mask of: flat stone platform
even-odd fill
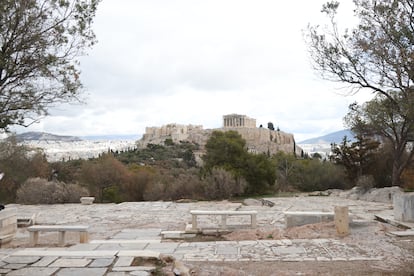
[[[312,239],[308,240],[300,239],[295,240],[285,239],[280,240],[236,241],[192,242],[162,242],[156,239],[148,240],[109,239],[105,241],[93,241],[89,244],[79,244],[66,248],[28,248],[15,250],[3,258],[0,263],[0,273],[10,275],[69,275],[74,272],[78,275],[114,275],[119,272],[127,273],[133,275],[138,272],[142,275],[150,275],[150,271],[154,267],[145,267],[133,266],[132,262],[135,257],[157,257],[161,254],[170,255],[183,262],[248,262],[263,261],[267,262],[282,261],[292,262],[313,261],[318,262],[341,261],[351,262],[356,261],[383,261],[389,257],[385,251],[378,250],[374,251],[365,249],[360,246],[335,239]],[[121,233],[126,238],[142,231],[129,230]],[[160,234],[154,231],[155,236]]]
[[[350,266],[355,262],[366,262],[368,267],[383,268],[384,272],[391,272],[414,262],[413,241],[406,237],[400,238],[386,235],[386,232],[398,230],[375,220],[375,215],[393,216],[392,206],[388,204],[345,199],[337,197],[303,197],[286,198],[266,198],[274,203],[274,207],[260,206],[246,206],[240,203],[227,201],[179,203],[173,202],[132,202],[117,204],[94,204],[90,205],[74,204],[42,205],[10,205],[17,208],[18,217],[29,217],[36,213],[36,224],[80,224],[89,226],[90,243],[80,244],[78,235],[68,235],[67,240],[70,246],[64,247],[56,245],[56,234],[52,233],[49,240],[46,232],[38,247],[30,247],[27,228],[19,228],[15,238],[9,247],[0,248],[0,275],[150,275],[151,267],[133,266],[132,262],[135,257],[146,256],[170,255],[190,266],[199,263],[256,263],[294,262],[299,264],[303,262],[312,263],[317,267],[322,263],[335,262],[344,262]],[[161,231],[182,231],[191,220],[190,210],[196,209],[257,211],[257,232],[272,229],[285,229],[284,213],[288,211],[332,212],[336,205],[347,206],[356,222],[351,225],[351,234],[343,238],[335,237],[323,238],[286,238],[274,239],[270,237],[259,240],[245,239],[226,241],[206,241],[162,240]],[[215,217],[203,216],[198,223],[203,227],[216,226],[220,221]],[[238,224],[248,223],[249,217],[235,217],[233,223]]]

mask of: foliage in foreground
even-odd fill
[[[358,134],[356,137],[356,141],[351,143],[345,136],[340,144],[331,144],[332,152],[330,158],[333,163],[337,165],[341,165],[345,171],[347,180],[352,183],[358,186],[361,178],[365,179],[368,177],[372,177],[372,183],[373,187],[384,187],[392,185],[391,177],[392,173],[393,156],[392,153],[392,146],[386,142],[382,144],[375,140]]]
[[[354,104],[350,106],[350,110],[345,118],[348,125],[354,132],[363,137],[370,137],[384,144],[390,145],[390,155],[392,158],[392,168],[391,181],[393,186],[402,186],[402,182],[401,175],[414,159],[414,149],[413,145],[414,137],[414,88],[410,95],[403,95],[394,91],[390,91],[388,97],[382,95],[378,95],[371,100],[361,105]]]
[[[10,125],[26,125],[32,123],[39,117],[46,114],[49,107],[57,103],[77,101],[82,90],[81,87],[78,57],[84,54],[84,50],[93,45],[96,41],[92,28],[92,24],[99,0],[42,0],[7,0],[0,3],[0,130],[7,130]]]
[[[157,147],[152,145],[142,153],[136,149],[126,152],[111,152],[89,160],[73,160],[49,164],[39,153],[29,154],[31,151],[16,144],[6,144],[12,146],[3,148],[13,153],[3,160],[0,159],[0,165],[7,169],[6,176],[0,182],[1,197],[7,195],[7,199],[1,199],[3,203],[14,202],[19,189],[19,202],[46,203],[67,201],[79,202],[80,193],[70,192],[73,196],[69,199],[66,188],[83,187],[82,195],[95,196],[97,202],[121,202],[126,201],[191,199],[200,200],[216,200],[259,195],[289,192],[323,190],[331,188],[347,189],[358,183],[363,186],[378,185],[369,178],[357,179],[354,183],[347,178],[345,167],[319,158],[299,159],[292,155],[281,152],[273,156],[262,154],[255,155],[241,151],[233,150],[228,146],[228,155],[238,152],[244,156],[220,156],[220,150],[214,151],[221,162],[221,166],[213,165],[201,167],[192,166],[183,158],[175,158],[188,151],[189,144],[184,146],[171,144]],[[36,181],[29,185],[25,181],[34,177],[43,178]],[[42,202],[31,199],[31,195],[38,199],[43,198]],[[5,185],[11,181],[15,183],[10,187]],[[63,183],[76,183],[80,186],[75,186]],[[44,190],[44,196],[35,193]],[[226,143],[219,143],[220,147],[226,147]],[[188,160],[193,160],[192,150]],[[383,161],[384,157],[378,157],[377,161]],[[412,171],[405,174],[409,179]],[[237,135],[232,138],[237,140],[241,139]],[[385,173],[382,169],[377,173]],[[233,146],[238,144],[231,141]],[[35,191],[35,187],[42,187]]]
[[[350,184],[345,177],[345,172],[342,166],[337,166],[330,162],[321,160],[316,158],[312,159],[298,159],[291,155],[280,152],[273,157],[276,166],[277,174],[276,186],[278,191],[284,192],[293,190],[298,191],[303,191],[307,192],[312,191],[320,191],[328,189],[345,189],[350,188]]]
[[[47,204],[70,203],[79,203],[80,197],[88,195],[87,189],[76,184],[66,184],[62,182],[54,181],[47,181],[46,179],[38,178],[29,178],[17,191],[17,198],[16,202],[24,204]]]
[[[249,153],[246,147],[246,141],[242,138],[240,134],[235,131],[228,131],[224,132],[220,131],[214,131],[206,144],[206,152],[203,157],[204,165],[204,170],[207,175],[215,168],[221,168],[231,173],[236,181],[246,181],[247,185],[246,190],[246,194],[257,194],[265,192],[269,187],[274,185],[276,177],[274,166],[271,159],[266,154],[257,154]]]
[[[49,178],[50,169],[49,164],[42,152],[36,150],[32,150],[23,145],[19,145],[15,139],[12,136],[11,138],[0,141],[0,172],[4,173],[4,177],[0,181],[0,202],[5,203],[14,202],[16,198],[16,192],[20,185],[26,181],[26,180],[31,177]]]
[[[403,185],[401,176],[414,158],[414,151],[412,145],[414,137],[414,76],[413,72],[414,64],[414,6],[412,0],[354,0],[355,7],[354,14],[358,22],[351,30],[346,28],[342,32],[337,22],[340,5],[339,1],[331,1],[323,5],[322,12],[326,14],[330,20],[330,24],[324,28],[318,25],[314,26],[309,25],[307,38],[308,46],[315,70],[324,78],[333,81],[338,81],[349,85],[350,93],[364,89],[374,93],[375,98],[361,106],[356,104],[351,105],[350,112],[347,117],[347,123],[355,133],[366,136],[379,138],[383,142],[391,144],[393,162],[391,179],[392,185]]]

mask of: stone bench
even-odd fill
[[[80,234],[80,243],[87,243],[89,238],[88,231],[89,226],[77,225],[35,225],[27,228],[27,229],[30,233],[30,244],[33,246],[37,244],[39,236],[39,232],[58,232],[59,234],[59,245],[63,246],[65,243],[65,236],[66,232],[70,231],[71,232],[79,232]]]
[[[13,239],[17,231],[17,209],[15,208],[5,208],[0,211],[0,246],[8,243]]]
[[[257,224],[257,218],[256,220],[257,211],[221,211],[199,210],[191,210],[190,213],[192,216],[192,230],[197,230],[197,216],[207,215],[216,216],[221,216],[221,223],[220,227],[223,229],[227,229],[227,217],[230,216],[242,216],[246,215],[250,216],[250,227],[255,228]]]
[[[95,199],[95,197],[81,197],[80,200],[81,204],[84,205],[89,205],[93,204],[93,203]]]
[[[291,211],[287,212],[284,212],[286,225],[287,228],[297,226],[302,226],[302,225],[318,223],[323,222],[327,222],[334,221],[334,212],[328,212],[308,211]]]

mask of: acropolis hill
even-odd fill
[[[147,127],[143,136],[137,143],[139,147],[145,147],[149,144],[164,144],[165,139],[171,139],[175,143],[183,141],[199,144],[202,151],[208,139],[213,131],[226,131],[233,130],[238,132],[246,142],[248,151],[254,153],[265,153],[274,154],[280,151],[287,153],[296,153],[299,157],[302,153],[302,149],[296,145],[293,134],[288,133],[278,130],[273,130],[262,127],[256,127],[256,120],[245,115],[233,114],[223,115],[223,127],[215,129],[205,129],[200,125],[191,125],[169,124],[159,127]]]

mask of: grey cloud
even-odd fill
[[[266,125],[269,120],[293,133],[322,129],[328,125],[342,123],[341,117],[346,113],[348,100],[334,94],[331,85],[316,80],[309,63],[301,31],[311,21],[319,16],[321,6],[326,0],[305,1],[241,0],[218,1],[168,0],[105,0],[100,4],[94,27],[99,41],[81,61],[81,79],[85,87],[87,105],[59,106],[51,110],[51,115],[35,127],[53,132],[55,130],[68,132],[94,134],[121,132],[130,133],[142,133],[145,127],[175,122],[201,124],[208,128],[221,126],[221,116],[228,113],[241,113],[256,118]]]

